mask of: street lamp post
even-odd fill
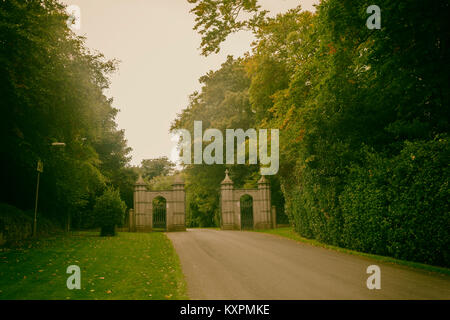
[[[37,167],[37,183],[35,201],[34,222],[33,225],[33,237],[37,236],[36,235],[37,223],[37,215],[38,199],[39,191],[40,173],[44,172],[43,171],[43,162],[40,160],[38,160]]]
[[[35,200],[34,220],[33,225],[33,237],[36,237],[37,233],[37,215],[38,201],[39,191],[40,175],[43,171],[43,163],[39,158],[37,165],[37,182]],[[66,143],[57,142],[55,142],[50,145],[52,146],[57,146],[64,147]]]

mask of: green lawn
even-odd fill
[[[62,235],[37,241],[31,242],[19,248],[9,249],[0,249],[0,299],[159,299],[187,299],[185,282],[178,257],[169,239],[162,233],[120,233],[115,237],[100,238],[97,232],[78,232],[71,235]],[[81,270],[81,290],[69,290],[65,284],[70,274],[66,274],[66,268],[71,265],[78,265]]]
[[[328,249],[346,253],[356,255],[367,257],[376,260],[387,263],[396,264],[407,266],[413,268],[422,269],[427,271],[440,273],[450,275],[450,269],[443,267],[429,265],[410,261],[401,260],[389,257],[372,254],[365,253],[347,249],[325,244],[320,242],[316,240],[310,239],[305,238],[296,233],[291,227],[285,227],[281,228],[264,230],[254,230],[257,232],[261,232],[283,237],[300,242],[309,244],[315,246],[322,247]]]

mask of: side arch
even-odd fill
[[[254,229],[254,209],[253,198],[250,194],[245,194],[240,197],[239,201],[240,217],[240,229],[243,230],[250,230]]]
[[[164,197],[160,196],[157,196],[153,198],[152,203],[152,226],[153,231],[166,231],[167,229],[167,201]]]
[[[148,190],[145,182],[141,176],[135,184],[134,197],[134,209],[130,217],[130,231],[143,232],[147,232],[157,229],[167,231],[186,231],[185,218],[185,196],[184,183],[180,177],[175,178],[172,190],[168,190],[154,191]],[[165,209],[161,204],[154,206],[153,200],[162,198],[165,199]],[[165,221],[165,228],[163,224]]]

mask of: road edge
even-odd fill
[[[395,258],[366,253],[348,249],[326,244],[313,239],[307,239],[294,232],[293,228],[287,227],[282,228],[261,230],[253,230],[250,232],[255,232],[267,234],[274,236],[317,247],[321,247],[327,249],[349,254],[368,258],[386,263],[405,266],[412,269],[417,269],[441,275],[450,275],[450,269],[443,267],[436,266],[410,261],[397,259]]]

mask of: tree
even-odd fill
[[[447,205],[441,200],[446,197],[448,169],[441,160],[448,157],[449,105],[449,46],[450,32],[445,14],[450,4],[439,0],[428,4],[412,0],[397,2],[383,0],[376,4],[382,9],[381,30],[368,29],[366,25],[368,1],[336,0],[322,0],[315,13],[304,12],[297,8],[271,18],[259,13],[257,1],[221,1],[197,0],[193,13],[197,16],[195,29],[201,30],[203,54],[215,53],[228,34],[251,27],[257,39],[252,52],[240,60],[246,71],[247,88],[240,93],[251,113],[247,121],[257,128],[280,128],[280,170],[277,178],[286,201],[286,210],[296,231],[305,237],[314,238],[327,243],[412,260],[445,265],[450,265],[449,255],[443,254],[450,238],[448,229],[441,228],[449,219]],[[218,124],[214,115],[226,115],[224,122],[228,124],[243,111],[233,106],[227,98],[233,90],[223,92],[220,88],[232,83],[239,73],[237,68],[227,74],[223,66],[216,74],[222,74],[219,87],[207,82],[200,94],[194,94],[190,105],[177,120],[176,125],[188,123],[200,115],[213,127]],[[253,13],[248,18],[235,19],[241,10]],[[222,102],[220,108],[215,105],[213,98]],[[218,180],[210,174],[212,183]],[[427,165],[419,170],[419,163]]]
[[[175,164],[169,160],[166,156],[154,159],[145,159],[141,161],[141,168],[143,172],[143,177],[149,180],[153,179],[154,177],[161,176],[165,176],[171,173],[175,167]]]
[[[255,28],[265,17],[266,11],[260,11],[260,6],[257,5],[257,0],[187,0],[189,3],[197,5],[190,11],[196,16],[194,30],[197,30],[202,36],[201,46],[202,50],[202,54],[206,56],[212,53],[218,53],[220,49],[220,44],[226,39],[229,34],[242,30],[250,30]],[[251,15],[250,19],[241,19],[246,15]]]
[[[0,200],[26,210],[34,207],[36,164],[39,158],[44,164],[44,172],[41,178],[39,201],[39,210],[53,221],[61,224],[70,222],[70,217],[80,217],[91,210],[96,197],[109,185],[119,186],[124,189],[122,175],[129,161],[128,153],[131,149],[127,147],[123,131],[118,130],[115,121],[118,110],[112,107],[112,100],[104,95],[109,85],[109,76],[117,67],[117,61],[105,59],[101,54],[91,52],[85,47],[85,38],[76,36],[66,25],[67,17],[64,6],[55,0],[41,1],[0,1],[0,84],[1,106],[0,129],[2,138],[0,142]],[[51,142],[65,142],[66,146],[63,150],[51,148]]]
[[[188,129],[193,137],[193,120],[202,121],[203,129],[214,128],[222,131],[223,136],[227,128],[241,128],[245,130],[255,127],[254,116],[249,103],[248,92],[250,82],[242,59],[234,59],[230,55],[219,70],[209,72],[199,80],[202,84],[202,90],[191,95],[190,105],[174,120],[171,130],[182,129]],[[201,165],[185,165],[186,180],[188,225],[193,227],[197,226],[202,227],[219,226],[220,194],[220,182],[223,180],[226,166],[222,164],[209,165],[203,164]],[[254,173],[259,170],[258,165],[235,165],[230,172],[236,186],[241,186],[250,179],[256,182],[258,178]]]

